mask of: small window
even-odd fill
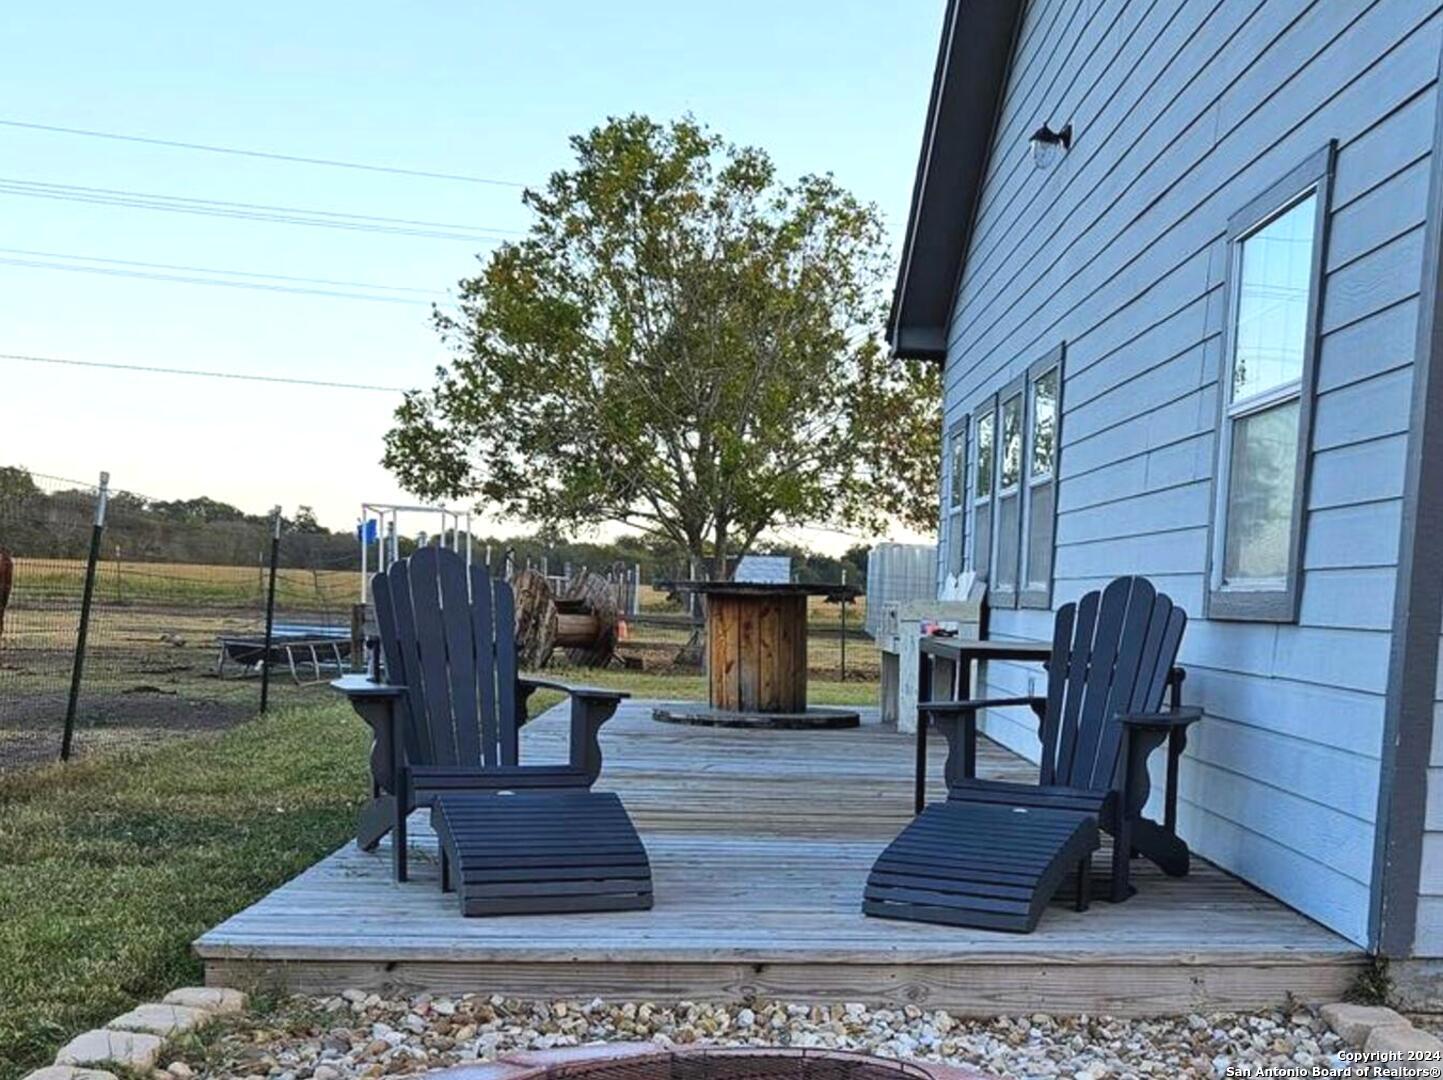
[[[972,569],[985,580],[989,572],[992,537],[992,506],[995,466],[995,398],[990,400],[975,413],[973,426],[975,431],[973,500],[974,508],[972,546]]]
[[[1059,448],[1063,346],[1058,347],[1031,366],[1028,377],[1027,450],[1028,463],[1025,504],[1023,508],[1022,575],[1018,601],[1020,607],[1050,609],[1057,498],[1057,463]]]
[[[1001,392],[998,482],[995,501],[996,553],[988,589],[994,607],[1015,607],[1020,563],[1022,495],[1022,477],[1024,454],[1024,419],[1025,379],[1019,379]]]
[[[946,520],[946,573],[950,576],[956,576],[963,571],[966,539],[965,530],[967,435],[966,421],[962,421],[952,428],[948,436],[948,490]]]
[[[950,437],[951,453],[950,471],[951,483],[949,506],[953,509],[959,509],[963,506],[966,480],[965,475],[966,444],[965,439],[965,425],[958,425],[952,432]]]
[[[1332,150],[1331,145],[1235,217],[1229,229],[1229,319],[1226,327],[1215,519],[1209,599],[1209,617],[1289,621],[1296,617],[1310,423],[1313,365]]]
[[[1057,367],[1053,367],[1034,380],[1032,387],[1032,407],[1030,473],[1033,481],[1041,477],[1050,477],[1053,473],[1056,454],[1056,429],[1059,373]]]

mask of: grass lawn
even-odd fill
[[[51,766],[0,779],[0,1080],[13,1080],[51,1061],[57,1048],[73,1035],[202,976],[188,946],[195,937],[337,848],[349,838],[367,782],[368,731],[345,704],[318,693],[314,704],[286,708],[229,730],[100,754],[65,767]],[[615,686],[641,698],[705,699],[702,676],[567,670],[547,673],[567,681]],[[811,680],[811,701],[820,704],[874,703],[876,683]],[[561,695],[543,691],[530,700],[533,715],[560,701]]]
[[[203,931],[336,848],[349,836],[365,785],[366,730],[343,703],[323,701],[314,706],[284,710],[224,733],[178,740],[160,746],[21,774],[0,783],[0,1080],[9,1080],[50,1062],[60,1043],[146,999],[200,979],[200,967],[188,944]]]

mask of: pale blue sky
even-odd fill
[[[663,120],[689,111],[727,137],[767,148],[786,175],[829,169],[857,194],[878,203],[896,233],[905,221],[943,0],[746,0],[723,5],[632,0],[383,4],[255,0],[244,5],[90,3],[6,5],[0,16],[0,118],[536,183],[567,162],[567,137],[614,114],[641,111]],[[377,460],[394,398],[379,394],[52,367],[0,360],[0,462],[86,480],[105,467],[119,486],[166,498],[207,493],[255,511],[310,502],[333,528],[353,522],[360,501],[402,497]],[[95,275],[0,263],[0,353],[239,371],[404,386],[424,384],[442,357],[424,304],[377,303]],[[7,194],[0,190],[0,260],[58,261],[14,250],[367,282],[445,292],[474,265],[478,244],[215,218]],[[512,230],[527,226],[517,189],[321,168],[0,127],[0,178],[426,220]]]

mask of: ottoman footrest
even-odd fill
[[[650,909],[653,902],[651,873],[647,853],[620,799],[614,793],[570,792],[566,793],[447,793],[434,797],[431,819],[442,850],[443,888],[456,889],[464,916]]]
[[[868,877],[862,911],[875,916],[1017,932],[1032,932],[1047,904],[1070,873],[1078,873],[1078,907],[1086,907],[1090,856],[1100,845],[1096,817],[1084,812],[978,803],[949,802],[930,805],[881,854]]]

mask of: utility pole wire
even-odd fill
[[[304,156],[111,132],[44,124],[10,119],[0,119],[0,126],[52,133],[128,142],[210,153],[310,165],[512,188],[521,188],[526,186],[519,182],[494,178]]]
[[[90,361],[22,354],[0,353],[0,359],[31,363],[138,372],[150,374],[162,374],[256,382],[391,393],[408,393],[407,388],[279,376],[273,376],[144,365]]]

